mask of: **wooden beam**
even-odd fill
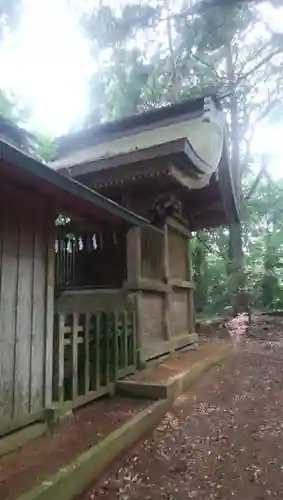
[[[162,254],[163,268],[164,280],[166,284],[168,284],[170,273],[169,267],[168,236],[168,225],[164,223],[163,234],[163,256]],[[164,324],[164,337],[166,341],[171,340],[171,333],[170,310],[170,306],[171,298],[169,293],[166,293],[163,298],[163,310],[164,318],[163,316]]]
[[[101,358],[100,360],[101,355],[100,344],[101,319],[101,314],[97,314],[94,316],[95,324],[95,373],[96,371],[95,380],[95,391],[99,391],[100,386],[101,382],[100,377],[101,373],[100,372],[100,364]]]
[[[59,314],[59,327],[58,332],[59,338],[58,361],[58,396],[59,404],[63,405],[64,401],[64,346],[65,324],[65,315],[63,314]]]
[[[75,401],[78,395],[78,339],[78,335],[82,330],[79,324],[79,316],[77,313],[73,313],[72,322],[71,342],[72,346],[72,400]],[[65,332],[66,334],[66,329]]]
[[[54,249],[54,225],[53,220],[50,220],[47,232],[47,244],[46,267],[46,285],[45,308],[45,338],[44,355],[45,359],[44,380],[44,406],[47,407],[52,403],[52,388],[53,366],[53,346],[54,324],[54,293],[55,281],[54,272],[55,266],[54,262],[55,258]],[[60,334],[60,328],[59,330],[59,336]]]
[[[179,279],[170,279],[168,283],[171,287],[175,288],[186,289],[190,289],[194,290],[195,288],[195,284],[191,281]]]
[[[10,420],[9,422],[5,422],[1,423],[0,432],[0,438],[15,431],[18,431],[34,423],[40,422],[44,422],[45,418],[44,410],[43,409],[39,411],[30,415],[25,415],[14,421]]]
[[[187,223],[181,219],[182,220],[178,220],[178,218],[168,217],[166,220],[167,225],[184,236],[188,238],[192,237],[191,236],[191,232],[189,228]]]
[[[188,321],[189,333],[195,333],[195,314],[194,295],[194,291],[192,287],[188,292]],[[188,242],[187,255],[187,274],[188,282],[192,282],[192,278],[193,274],[192,269],[192,264],[191,245],[191,241],[189,238]]]
[[[137,227],[133,227],[128,231],[127,236],[127,279],[128,281],[139,279],[141,276],[141,228]]]
[[[180,170],[173,166],[171,166],[170,169],[170,174],[181,186],[186,188],[189,190],[193,189],[192,188],[191,185],[189,181],[189,176],[183,174]]]
[[[109,387],[110,381],[110,361],[111,363],[110,356],[110,348],[111,322],[110,324],[111,319],[109,313],[105,318],[105,331],[103,332],[105,345],[104,343],[105,349],[105,353],[104,351],[105,359],[105,367],[104,365],[105,371],[105,385]]]
[[[86,396],[89,393],[90,389],[90,369],[89,371],[90,365],[90,344],[89,346],[90,340],[89,332],[90,326],[90,315],[88,312],[85,316],[85,333],[84,340],[85,346],[84,344],[85,350],[85,364],[84,368],[85,372],[85,385],[84,390]]]
[[[168,283],[169,277],[169,267],[168,238],[168,225],[164,223],[163,234],[163,253],[162,257],[163,267],[164,283]]]
[[[127,311],[124,311],[123,317],[124,316],[123,320],[124,324],[124,357],[123,355],[124,361],[124,365],[126,369],[128,365],[128,316]]]
[[[169,293],[172,289],[173,288],[169,285],[160,280],[142,279],[134,280],[127,280],[127,281],[123,283],[123,287],[125,290],[138,291],[158,292],[161,293]]]
[[[113,151],[113,156],[94,160],[83,160],[74,165],[63,166],[58,168],[63,175],[67,176],[71,174],[71,177],[76,178],[87,175],[92,175],[93,180],[102,176],[101,173],[111,169],[116,169],[116,177],[117,179],[121,178],[121,167],[123,166],[125,171],[130,164],[139,164],[162,158],[166,159],[171,155],[178,155],[185,160],[184,161],[189,162],[185,149],[186,143],[185,139],[181,138],[182,139],[173,140],[169,142],[147,147],[143,149],[133,150],[126,153],[115,154]],[[109,173],[103,175],[104,179]],[[133,176],[133,168],[131,168],[132,174]],[[119,175],[117,175],[118,169],[119,171]]]

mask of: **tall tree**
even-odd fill
[[[98,68],[91,85],[94,98],[93,115],[95,120],[113,119],[171,102],[175,102],[200,93],[207,88],[213,88],[226,97],[223,101],[230,129],[231,162],[242,205],[242,214],[246,216],[244,199],[246,184],[253,195],[261,176],[257,173],[252,181],[251,145],[256,125],[270,114],[275,115],[282,108],[283,82],[282,36],[273,32],[262,20],[259,11],[247,2],[231,3],[224,8],[217,7],[200,11],[189,8],[187,2],[180,1],[178,5],[171,0],[164,2],[148,0],[148,2],[117,11],[100,2],[100,7],[91,13],[84,25],[91,40]],[[229,253],[228,269],[235,312],[238,307],[238,293],[245,285],[243,241],[246,234],[245,224],[230,227],[230,243],[225,247]],[[228,235],[226,231],[224,241],[228,243]]]

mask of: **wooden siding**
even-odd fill
[[[42,203],[33,198],[34,202],[23,199],[18,195],[1,195],[0,208],[0,433],[27,420],[40,413],[46,404],[51,403],[51,384],[53,320],[54,272],[53,260],[54,250],[54,239],[52,218],[48,216]]]
[[[136,299],[137,329],[137,344],[139,352],[139,359],[143,362],[189,344],[193,342],[194,327],[193,292],[194,286],[191,280],[191,266],[189,258],[189,241],[186,234],[188,230],[178,222],[173,228],[171,219],[161,230],[154,227],[137,228],[129,231],[128,236],[127,257],[128,281],[125,285],[126,289],[132,291]]]
[[[141,249],[142,263],[141,275],[143,278],[156,279],[160,280],[164,277],[162,260],[163,244],[163,233],[159,230],[154,227],[147,226],[141,229]]]
[[[188,272],[187,265],[188,239],[179,232],[173,228],[169,227],[168,234],[168,242],[169,250],[168,248],[169,258],[169,266],[170,278],[179,278],[184,280],[187,279]]]
[[[121,289],[111,289],[107,290],[103,289],[91,290],[66,290],[60,293],[58,297],[56,298],[54,308],[56,314],[90,313],[95,314],[98,312],[111,312],[119,310],[130,310],[134,309],[134,300],[132,295]]]
[[[171,333],[172,337],[176,337],[184,335],[186,333],[193,333],[190,331],[189,318],[189,314],[188,293],[191,293],[191,291],[180,289],[175,289],[171,294],[170,307],[170,311]]]

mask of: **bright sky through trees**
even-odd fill
[[[82,117],[87,107],[87,82],[94,68],[94,64],[91,58],[89,43],[84,36],[74,13],[68,6],[68,0],[24,0],[24,9],[20,27],[17,33],[12,35],[2,46],[0,54],[1,65],[0,86],[6,88],[10,88],[24,101],[31,105],[33,113],[32,122],[33,126],[53,135],[59,135],[68,131],[69,127]],[[272,127],[263,122],[257,130],[253,148],[258,152],[272,153],[273,170],[276,175],[280,174],[283,161],[283,126]],[[274,10],[267,5],[262,5],[266,22],[271,23],[275,30],[281,30],[280,12]],[[86,0],[74,0],[77,5],[87,4]]]
[[[13,34],[3,46],[1,55],[1,70],[0,83],[6,87],[10,87],[25,100],[31,103],[34,115],[33,121],[47,131],[57,134],[64,133],[76,119],[83,114],[87,104],[85,87],[92,68],[88,43],[81,32],[77,21],[74,15],[67,5],[67,0],[25,0],[21,24],[17,34]]]

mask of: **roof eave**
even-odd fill
[[[220,103],[215,92],[207,92],[196,98],[188,99],[179,103],[158,108],[108,123],[101,125],[89,127],[89,128],[69,135],[60,137],[56,142],[57,152],[55,160],[61,158],[78,149],[83,149],[100,142],[104,142],[131,133],[136,133],[137,130],[144,130],[166,125],[169,122],[181,120],[185,118],[190,119],[203,114],[208,101],[214,103],[215,107],[221,109]]]
[[[11,164],[27,174],[35,177],[48,184],[60,189],[66,193],[82,200],[86,203],[94,206],[109,213],[114,217],[120,218],[127,223],[131,225],[138,226],[148,224],[149,221],[137,215],[78,182],[74,180],[69,179],[40,162],[34,158],[26,154],[14,147],[4,141],[0,141],[0,158],[6,162]]]

